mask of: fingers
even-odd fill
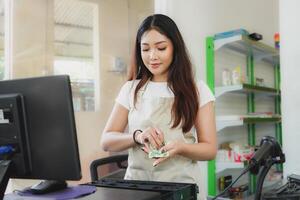
[[[143,144],[145,144],[150,143],[153,148],[158,149],[163,146],[164,143],[164,139],[163,134],[161,130],[157,128],[147,128],[141,135],[141,139]]]
[[[160,148],[162,146],[162,142],[159,137],[156,131],[155,130],[154,128],[151,132],[152,140],[153,138],[153,143],[155,143],[155,145],[156,149]]]
[[[172,149],[169,151],[164,151],[168,153],[167,157],[163,157],[156,159],[153,163],[153,165],[154,167],[170,158],[174,156],[174,152]]]
[[[143,144],[145,145],[144,148],[146,153],[149,153],[150,152],[150,148],[148,143]]]
[[[159,141],[160,141],[162,146],[164,145],[164,135],[162,131],[160,131],[162,130],[157,127],[154,128],[157,135],[158,135]]]
[[[176,143],[172,143],[174,142],[170,143],[166,145],[159,149],[161,152],[165,152],[169,153],[167,155],[167,157],[164,157],[156,159],[153,163],[153,165],[154,167],[158,165],[158,164],[163,162],[168,159],[176,155],[177,154],[176,145],[177,147]]]
[[[153,148],[158,149],[159,148],[159,144],[155,141],[157,141],[154,134],[152,133],[151,132],[149,136],[148,139],[149,137],[149,142]]]
[[[140,148],[146,153],[149,154],[150,151],[149,148],[148,148],[145,146]]]
[[[169,150],[169,146],[167,145],[166,145],[159,149],[161,152],[167,152]]]
[[[153,164],[154,167],[158,165],[160,163],[166,160],[167,159],[169,158],[167,157],[162,157],[164,158],[159,158],[154,161]]]

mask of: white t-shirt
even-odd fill
[[[173,93],[167,85],[167,82],[154,82],[150,81],[147,86],[145,91],[143,95],[143,97],[147,98],[148,97],[174,97]],[[134,91],[139,81],[140,80],[135,80],[137,81],[127,81],[122,87],[116,99],[116,102],[120,104],[129,110],[130,110],[130,100],[133,99]],[[215,97],[214,96],[208,87],[203,81],[199,81],[197,84],[197,89],[198,87],[200,97],[199,98],[200,102],[200,107],[201,107],[208,103],[208,102],[215,101]]]

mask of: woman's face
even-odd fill
[[[167,38],[167,37],[156,30],[155,29],[151,29],[143,34],[141,40],[141,54],[143,62],[148,69],[153,75],[153,77],[152,81],[157,81],[161,82],[163,81],[167,81],[168,70],[171,63],[172,63],[173,57],[173,45],[170,39]]]

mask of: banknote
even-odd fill
[[[151,149],[148,155],[149,158],[155,158],[168,157],[169,155],[169,153],[167,152],[163,152],[159,150],[153,149]]]

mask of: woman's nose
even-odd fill
[[[150,53],[150,59],[153,60],[157,59],[158,58],[156,50],[152,50]]]

